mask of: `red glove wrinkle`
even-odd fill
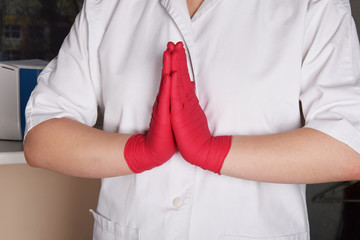
[[[182,42],[176,44],[175,49],[172,54],[172,65],[173,69],[172,78],[171,101],[171,122],[175,137],[177,146],[181,154],[185,160],[204,169],[212,171],[219,174],[225,159],[231,147],[232,136],[212,136],[209,130],[206,116],[199,103],[199,101],[195,93],[195,85],[190,80],[187,65],[186,55]]]
[[[149,170],[164,163],[171,158],[176,151],[176,146],[174,137],[171,126],[170,113],[171,77],[170,79],[171,67],[171,53],[174,49],[174,44],[169,42],[167,49],[164,53],[163,58],[163,64],[162,77],[157,97],[153,106],[153,110],[148,132],[144,134],[137,134],[132,136],[126,143],[124,151],[124,156],[130,169],[135,173],[140,173],[146,170]]]

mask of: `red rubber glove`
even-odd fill
[[[155,102],[153,106],[153,110],[148,132],[144,134],[138,134],[131,137],[127,142],[124,151],[124,156],[130,169],[135,173],[140,173],[146,170],[149,170],[164,163],[171,158],[176,151],[176,146],[173,133],[171,128],[170,113],[170,108],[171,80],[170,76],[171,70],[171,53],[174,48],[174,43],[169,43],[163,57],[163,64],[162,77],[158,94]]]
[[[186,55],[182,42],[176,44],[175,49],[172,54],[173,69],[172,78],[171,103],[171,122],[174,133],[177,146],[181,154],[185,160],[204,169],[212,171],[219,174],[225,159],[231,147],[232,136],[211,136],[208,126],[207,119],[204,112],[199,104],[199,101],[195,93],[194,85],[190,80],[187,67]]]

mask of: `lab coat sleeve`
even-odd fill
[[[356,27],[351,14],[350,4],[348,0],[311,0],[309,4],[304,43],[301,89],[300,98],[302,104],[305,121],[305,127],[319,130],[333,137],[346,144],[356,151],[360,153],[360,55],[359,40],[356,31]]]
[[[83,8],[76,18],[74,23],[68,35],[62,45],[57,57],[49,63],[39,76],[37,85],[31,95],[25,111],[26,121],[25,135],[32,128],[38,124],[49,119],[56,118],[67,117],[88,125],[92,126],[96,123],[97,117],[97,110],[99,94],[98,88],[99,84],[96,78],[96,63],[91,60],[93,44],[91,20],[90,19],[92,12],[90,1],[84,1]]]

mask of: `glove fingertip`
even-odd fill
[[[180,41],[176,43],[175,48],[178,49],[183,49],[184,47],[184,46],[183,42]]]
[[[167,46],[167,50],[171,51],[170,52],[174,51],[175,45],[174,43],[170,41],[171,42],[168,42]]]

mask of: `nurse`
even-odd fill
[[[26,108],[27,125],[24,152],[29,165],[81,177],[103,178],[97,210],[92,210],[95,219],[93,239],[173,239],[242,240],[246,239],[301,240],[310,239],[305,197],[306,183],[314,183],[360,179],[360,47],[348,0],[277,0],[269,1],[207,0],[203,1],[165,0],[85,0],[83,7],[56,57],[42,72]],[[98,109],[103,115],[103,130],[92,128],[98,118]],[[306,123],[301,124],[302,113]]]

